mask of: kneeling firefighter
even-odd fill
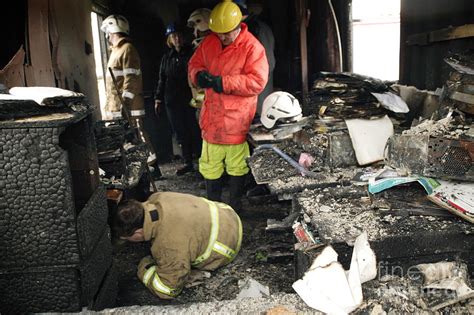
[[[116,235],[123,239],[134,242],[151,241],[151,256],[143,257],[138,266],[138,277],[149,290],[161,298],[168,299],[176,297],[180,292],[190,277],[192,268],[200,270],[212,271],[231,262],[239,252],[242,238],[242,225],[240,219],[234,210],[226,204],[187,194],[168,192],[162,192],[151,195],[147,201],[143,203],[133,200],[127,201],[120,206],[114,218],[113,228]]]

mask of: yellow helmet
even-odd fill
[[[242,14],[237,4],[236,4],[229,0],[224,0],[224,1],[216,5],[210,14],[209,25],[210,30],[216,33],[226,33],[231,31],[235,29],[240,23],[242,19]]]

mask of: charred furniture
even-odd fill
[[[98,165],[90,110],[80,104],[75,104],[73,109],[68,107],[58,108],[51,114],[51,109],[37,108],[34,117],[0,121],[0,222],[0,312],[4,314],[10,313],[49,312],[68,312],[79,311],[85,306],[96,309],[112,306],[115,301],[117,284],[112,262],[112,251],[109,227],[107,223],[108,212],[104,187],[99,183]],[[0,106],[0,110],[16,105],[11,103]]]

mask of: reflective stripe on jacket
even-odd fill
[[[162,298],[172,298],[180,293],[187,279],[192,267],[202,270],[213,270],[232,261],[240,249],[242,233],[242,226],[238,215],[226,204],[209,201],[205,199],[187,194],[168,192],[154,193],[143,205],[145,210],[144,227],[145,240],[151,240],[151,250],[154,260],[154,266],[139,266],[138,273],[144,284],[154,293]]]
[[[123,100],[132,116],[145,116],[144,108],[143,89],[142,76],[140,64],[140,58],[137,51],[131,43],[129,38],[125,37],[120,39],[116,45],[111,47],[111,54],[108,62],[107,67],[111,68],[117,81],[117,84]],[[115,115],[121,111],[121,104],[111,76],[107,68],[106,81],[106,105],[105,110]]]
[[[188,72],[191,82],[197,86],[197,74],[201,71],[207,71],[213,75],[222,76],[223,93],[217,93],[211,88],[206,89],[204,104],[200,116],[200,124],[202,131],[202,136],[207,142],[215,144],[239,144],[244,142],[250,126],[256,111],[257,96],[263,89],[267,83],[269,70],[264,48],[261,44],[247,29],[246,25],[242,22],[240,33],[233,43],[224,48],[216,34],[211,34],[206,37],[196,50],[189,63]]]

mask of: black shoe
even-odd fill
[[[266,185],[258,185],[253,188],[247,191],[246,195],[248,196],[246,197],[254,197],[259,196],[266,195],[270,194],[270,192]]]
[[[186,164],[186,165],[176,170],[176,175],[180,176],[185,174],[194,170],[194,168],[192,164]]]
[[[163,177],[163,176],[159,168],[155,168],[150,174],[153,180],[156,181],[164,180],[167,178]]]
[[[233,176],[229,175],[229,203],[228,203],[237,213],[242,211],[242,201],[241,199],[244,193],[244,188],[246,177],[245,175],[241,176]]]
[[[156,181],[162,181],[168,179],[166,177],[162,176],[158,177],[153,177],[153,180]]]
[[[219,179],[209,180],[211,179],[206,179],[205,181],[206,185],[207,199],[220,202],[222,201],[222,181],[220,177]]]

